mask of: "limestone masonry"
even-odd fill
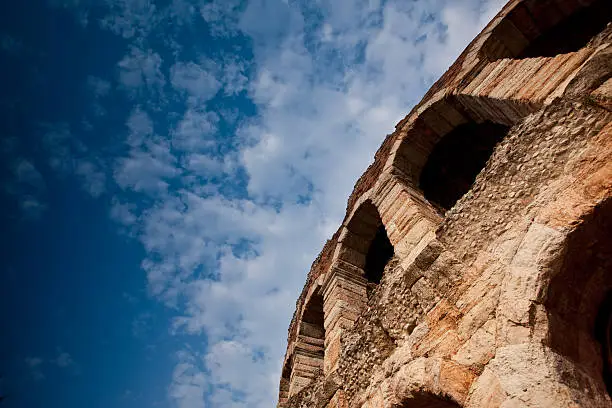
[[[278,407],[294,408],[581,407],[612,407],[612,94],[612,0],[511,0],[388,136],[349,197],[345,220],[312,265],[291,322],[280,384]]]

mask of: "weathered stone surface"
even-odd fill
[[[496,346],[496,324],[495,320],[490,320],[477,330],[474,333],[459,349],[453,358],[454,361],[465,366],[473,366],[477,368],[484,366],[494,355]]]
[[[612,315],[612,182],[612,25],[570,50],[563,41],[576,41],[563,34],[588,32],[588,19],[596,17],[588,6],[600,2],[556,0],[548,1],[513,0],[498,14],[384,142],[348,200],[346,216],[337,233],[326,244],[311,269],[291,323],[279,394],[279,407],[355,408],[448,407],[492,408],[539,407],[612,407],[607,387],[612,390],[612,357],[602,332],[606,316]],[[475,129],[486,120],[502,126],[504,133],[477,167],[469,149],[477,144],[469,134],[462,136],[441,166],[451,166],[456,156],[470,158],[460,166],[444,170],[451,177],[474,164],[474,179],[457,179],[463,195],[449,208],[432,199],[420,178],[431,157],[438,154],[447,137],[454,137],[462,126]],[[313,319],[308,305],[315,293],[322,293],[324,319]],[[385,237],[393,247],[392,255],[376,264]],[[581,21],[570,16],[585,11]],[[374,264],[382,276],[374,279]]]

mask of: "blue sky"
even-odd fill
[[[2,406],[23,408],[132,407],[269,407],[275,404],[288,324],[311,261],[341,221],[353,183],[371,161],[377,146],[503,3],[498,0],[381,1],[191,0],[31,0],[2,4],[0,14],[0,71],[3,80],[0,98],[0,197],[2,208],[0,311],[3,329],[0,338],[0,390],[7,397]]]

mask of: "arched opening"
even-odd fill
[[[324,321],[323,296],[319,294],[313,294],[310,299],[305,308],[302,317],[299,334],[318,341],[315,341],[317,344],[324,340],[325,336]],[[323,349],[317,351],[323,356]]]
[[[288,393],[289,397],[294,395],[307,386],[315,379],[321,376],[323,372],[324,363],[325,337],[323,304],[323,297],[318,291],[313,293],[306,302],[299,325],[298,333],[293,354]]]
[[[380,283],[386,266],[394,254],[394,248],[388,236],[377,209],[371,201],[365,201],[358,209],[353,216],[347,227],[348,233],[343,245],[352,252],[351,261],[353,265],[363,270],[363,275],[367,280],[370,287]]]
[[[394,254],[394,249],[387,235],[385,227],[381,224],[378,228],[366,256],[366,261],[364,271],[366,279],[370,282],[377,284],[381,281],[385,267]]]
[[[587,45],[590,40],[605,29],[612,17],[612,3],[608,0],[585,0],[569,2],[565,0],[545,0],[541,1],[524,1],[516,5],[503,20],[493,30],[489,38],[482,47],[481,51],[491,61],[504,58],[552,57],[560,54],[578,51]]]
[[[595,325],[595,335],[600,344],[603,360],[603,379],[609,395],[612,396],[612,292],[608,292],[599,310]]]
[[[455,402],[449,399],[436,396],[429,393],[423,392],[419,392],[413,394],[411,398],[406,400],[399,408],[459,408],[460,406]]]
[[[612,389],[612,347],[610,342],[612,325],[612,200],[609,199],[594,210],[568,238],[566,250],[559,272],[550,282],[545,303],[549,317],[549,345],[556,351],[572,360],[593,378],[606,385],[609,393]]]
[[[591,39],[602,31],[611,20],[612,16],[612,2],[608,0],[598,0],[585,7],[579,9],[568,17],[565,18],[549,29],[537,37],[517,56],[520,58],[554,56],[560,54],[578,51],[585,46]]]
[[[419,181],[419,187],[428,201],[444,211],[449,210],[471,187],[477,175],[484,167],[494,150],[495,145],[502,140],[509,130],[509,126],[487,122],[479,123],[471,122],[458,126],[444,136],[435,146],[429,156],[422,170]]]

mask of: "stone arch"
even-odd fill
[[[493,152],[495,146],[508,133],[510,126],[532,111],[532,108],[525,106],[504,109],[503,107],[488,108],[484,102],[487,98],[464,96],[464,98],[450,97],[436,101],[424,109],[405,129],[405,135],[398,145],[391,160],[392,170],[411,181],[428,201],[441,212],[450,209],[461,196],[468,191],[475,178]]]
[[[287,398],[297,393],[323,373],[325,342],[324,313],[324,303],[320,285],[314,285],[306,298],[297,323],[297,335],[289,357],[285,363],[282,377],[288,379],[287,388]],[[281,392],[283,385],[281,380]]]
[[[471,187],[480,171],[484,168],[495,147],[509,131],[509,127],[488,121],[481,123],[471,122],[459,125],[441,138],[432,150],[419,176],[419,187],[428,201],[434,203],[445,211],[450,209]]]
[[[455,408],[463,406],[468,394],[474,375],[464,367],[445,359],[434,357],[422,357],[413,360],[399,369],[395,375],[389,379],[383,387],[390,406],[394,408]]]
[[[410,398],[405,400],[402,404],[398,405],[397,404],[397,408],[458,408],[461,406],[450,399],[444,398],[425,392],[415,392]]]
[[[518,123],[525,117],[564,95],[572,81],[590,69],[588,65],[593,61],[600,65],[607,60],[606,51],[595,47],[586,47],[585,39],[575,40],[580,44],[566,49],[554,48],[551,44],[556,41],[562,45],[564,36],[556,31],[572,33],[566,26],[576,24],[581,27],[582,21],[589,21],[589,30],[584,31],[589,39],[605,27],[604,23],[590,24],[590,18],[596,15],[599,20],[608,22],[612,13],[612,3],[606,0],[589,0],[569,2],[562,0],[517,2],[498,16],[491,27],[475,42],[467,56],[466,65],[473,67],[464,72],[452,90],[442,88],[430,97],[427,102],[413,111],[402,124],[399,137],[395,142],[385,167],[419,188],[421,173],[432,152],[445,136],[464,129],[487,126],[491,129],[506,126],[506,130]],[[545,53],[536,50],[554,50]],[[600,82],[606,78],[597,77]]]
[[[441,219],[416,190],[392,174],[385,173],[380,178],[376,185],[358,198],[343,223],[330,269],[326,275],[323,284],[325,307],[325,374],[330,373],[338,367],[342,331],[351,328],[368,303],[368,295],[381,277],[386,262],[391,254],[401,250],[401,256],[408,254],[428,239],[432,239],[435,235],[434,231]],[[380,250],[381,246],[376,245],[377,237],[379,242],[384,240],[387,251],[381,262],[377,263],[377,270],[373,279],[368,270],[371,252]]]
[[[577,51],[585,46],[591,39],[605,28],[612,15],[612,4],[607,0],[584,0],[578,1],[556,0],[545,0],[541,1],[521,1],[516,3],[498,23],[493,26],[487,34],[479,53],[483,57],[490,61],[506,58],[550,57],[561,54]]]
[[[559,259],[557,272],[551,280],[547,288],[544,304],[548,319],[548,336],[545,340],[554,351],[571,360],[582,371],[587,373],[596,384],[600,384],[603,390],[606,384],[609,394],[612,390],[612,206],[612,199],[608,198],[587,215],[566,239],[564,255]]]
[[[348,242],[347,248],[351,249],[351,229],[346,227],[353,225],[358,226],[361,213],[376,213],[385,229],[396,254],[400,257],[406,256],[420,243],[426,234],[433,233],[442,220],[438,211],[423,196],[420,191],[404,178],[392,172],[384,172],[379,178],[375,186],[357,199],[354,206],[347,216],[342,226],[333,260],[336,264],[345,262],[345,257],[341,255],[346,249],[342,246]],[[358,262],[350,264],[357,267],[357,274],[360,274],[363,265]],[[369,211],[364,211],[367,204]]]
[[[339,244],[338,261],[345,262],[354,267],[356,271],[370,283],[379,283],[382,277],[382,272],[386,264],[394,254],[393,245],[389,239],[385,225],[378,210],[370,198],[361,203],[347,223],[341,236]]]

